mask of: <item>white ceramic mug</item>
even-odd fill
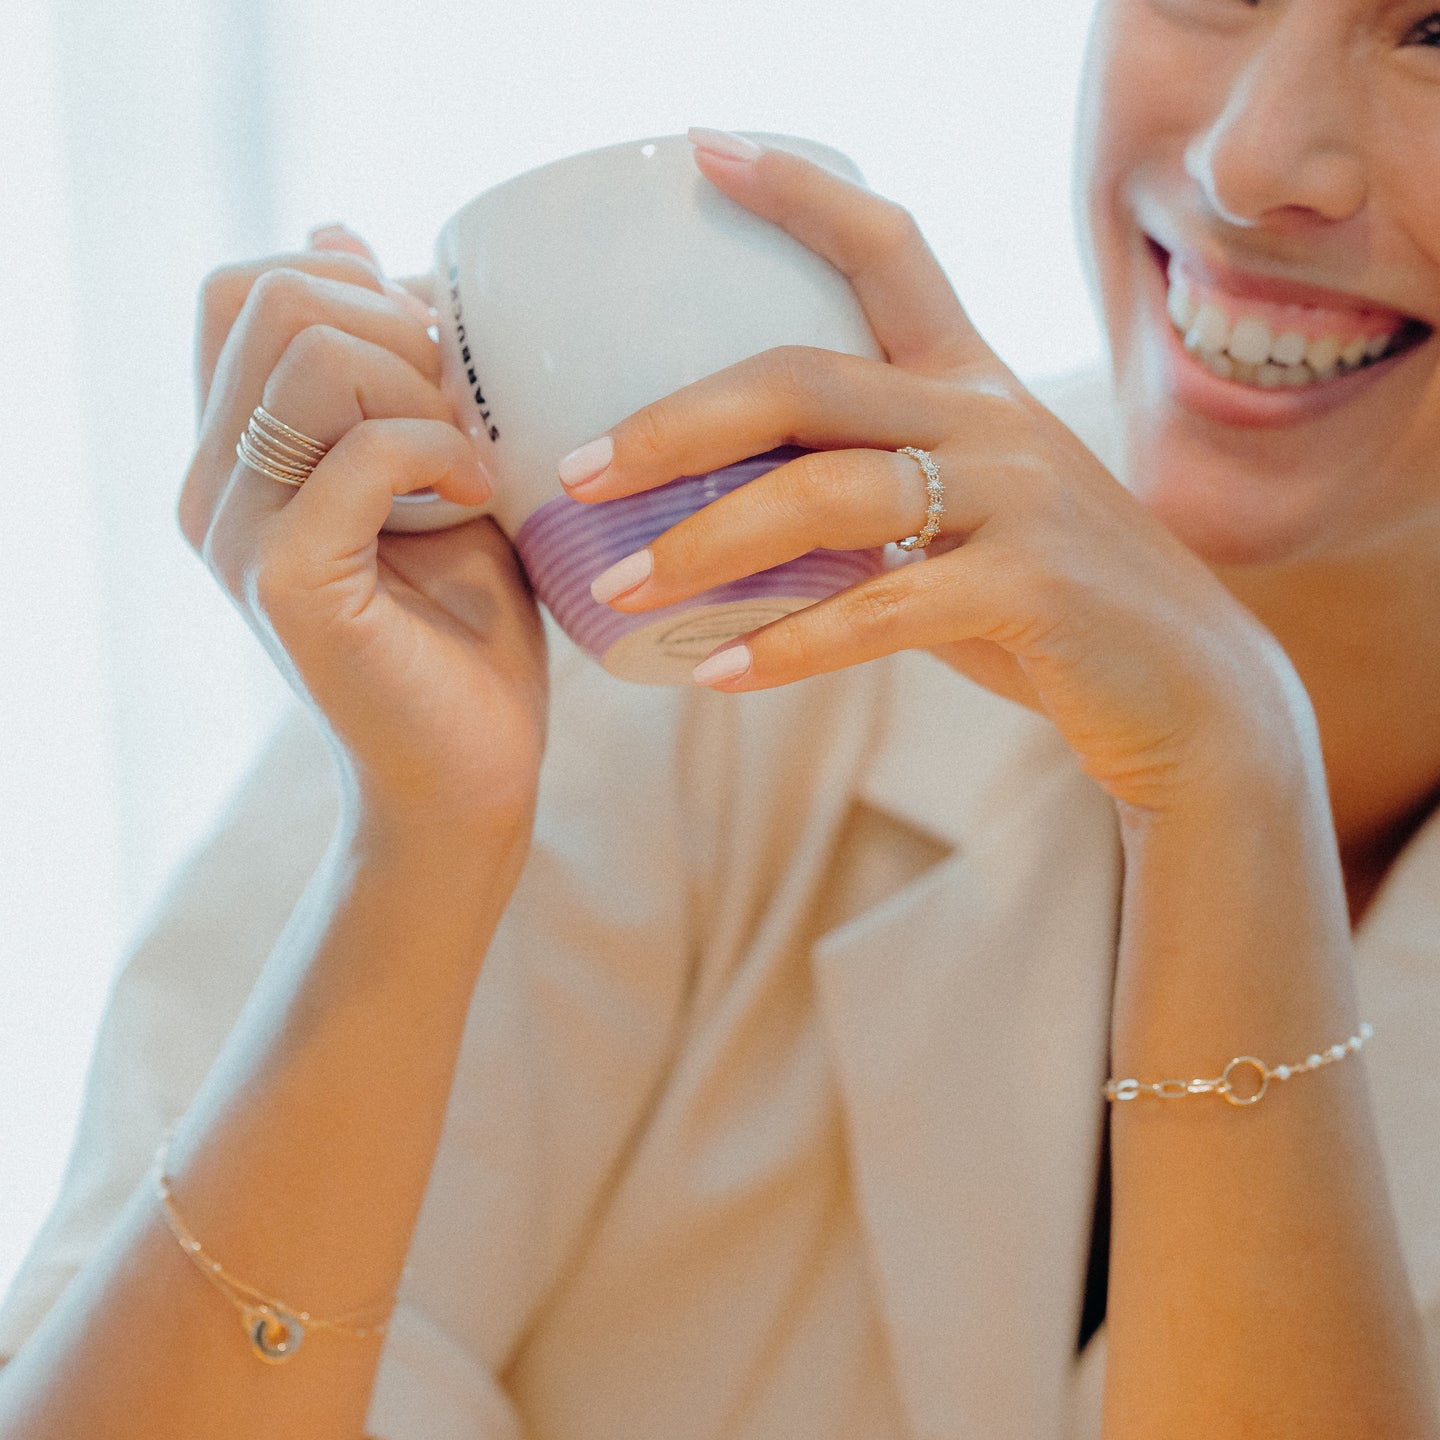
[[[884,549],[820,551],[662,609],[629,616],[592,600],[588,585],[597,574],[700,507],[805,450],[784,446],[707,475],[684,477],[638,495],[584,505],[565,494],[556,473],[560,458],[657,398],[775,345],[801,344],[883,359],[851,286],[835,268],[780,229],[725,197],[698,172],[687,137],[662,136],[605,147],[528,171],[477,196],[448,221],[437,240],[435,280],[445,392],[494,482],[495,496],[485,507],[463,507],[426,493],[397,498],[386,530],[426,530],[490,513],[514,543],[535,590],[568,635],[618,677],[654,684],[689,684],[693,666],[723,642],[880,572]],[[798,153],[858,182],[859,170],[839,152],[807,140],[755,132],[759,142]]]

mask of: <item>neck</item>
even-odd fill
[[[1312,700],[1320,733],[1339,848],[1355,900],[1367,901],[1389,864],[1440,797],[1440,528],[1426,528],[1379,552],[1308,558],[1278,566],[1216,566],[1216,575],[1272,631],[1294,664]]]

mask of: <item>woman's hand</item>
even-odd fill
[[[771,350],[695,383],[631,415],[610,431],[614,460],[594,478],[567,488],[580,501],[601,501],[718,468],[786,443],[817,448],[722,497],[657,537],[642,560],[627,559],[596,581],[597,598],[628,582],[608,603],[628,613],[663,606],[822,547],[855,550],[918,532],[926,513],[925,476],[913,458],[892,452],[907,445],[931,450],[946,488],[942,529],[923,556],[742,637],[703,661],[696,678],[729,692],[771,687],[908,648],[925,648],[986,687],[1048,714],[1088,771],[1118,802],[1155,811],[1233,762],[1294,769],[1314,722],[1302,687],[1277,641],[997,358],[973,328],[934,256],[906,210],[785,151],[767,150],[748,162],[699,148],[698,167],[725,194],[783,228],[839,268],[851,281],[889,363],[799,346]]]
[[[299,695],[322,719],[354,799],[365,813],[424,824],[518,831],[530,823],[545,735],[547,684],[543,631],[526,581],[508,542],[488,518],[422,534],[380,533],[395,495],[429,487],[458,504],[482,504],[490,485],[439,388],[440,364],[428,307],[411,290],[384,279],[362,241],[334,229],[313,236],[311,251],[218,270],[204,286],[197,342],[200,435],[179,502],[179,525]],[[261,403],[280,420],[332,448],[298,490],[256,472],[237,459],[234,445]]]

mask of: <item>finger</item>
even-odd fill
[[[913,457],[860,449],[823,451],[800,457],[754,479],[705,506],[661,534],[644,549],[617,562],[591,582],[595,600],[630,613],[672,604],[714,587],[780,565],[816,549],[855,550],[883,545],[919,531],[926,521],[930,501],[925,474]],[[937,500],[942,535],[967,535],[986,518],[977,491],[951,485],[952,500]]]
[[[699,170],[729,197],[782,228],[837,267],[849,280],[885,354],[897,365],[942,369],[993,355],[965,314],[947,276],[907,209],[786,150],[765,148],[752,160],[731,158],[713,148],[718,131],[690,130]]]
[[[449,422],[431,419],[393,418],[365,420],[344,433],[300,488],[286,487],[237,464],[202,554],[231,594],[242,601],[257,600],[265,609],[348,582],[374,565],[373,552],[395,496],[428,487],[461,503],[477,503],[473,452],[464,435]],[[278,507],[263,485],[269,485],[279,497]],[[263,584],[270,599],[254,590]]]
[[[368,420],[411,417],[454,424],[447,400],[426,376],[388,349],[329,326],[310,326],[292,339],[266,381],[259,402],[280,421],[325,446],[334,447],[351,429]],[[244,549],[269,516],[294,503],[293,489],[243,464],[227,466],[229,480],[224,507],[226,524],[238,526],[239,535],[224,538],[224,547]],[[467,504],[478,504],[488,497],[488,485],[470,446],[470,464],[456,494],[445,496]],[[242,399],[232,410],[217,413],[216,426],[223,435],[240,434],[251,412]],[[206,543],[214,551],[217,541],[207,535]],[[218,522],[218,514],[212,515],[207,532]]]
[[[199,409],[203,413],[221,350],[259,277],[274,269],[288,269],[344,282],[382,294],[384,285],[374,266],[355,255],[337,251],[308,250],[271,256],[257,261],[224,266],[212,271],[202,283],[196,337],[196,374]]]
[[[312,325],[326,325],[391,350],[438,386],[440,374],[438,350],[407,308],[384,294],[289,267],[267,270],[251,284],[243,310],[231,331],[217,365],[197,448],[178,502],[180,526],[190,543],[198,549],[220,491],[233,466],[233,448],[254,407],[260,403],[267,379],[294,338]]]
[[[311,248],[346,252],[356,255],[365,260],[379,272],[381,263],[375,253],[364,239],[339,222],[312,228],[307,237],[307,243]]]
[[[985,640],[998,644],[1012,632],[1014,565],[1006,561],[1003,551],[979,538],[925,564],[900,567],[842,591],[720,647],[696,667],[695,680],[729,692],[764,689],[871,660],[904,649],[937,647],[964,641]]]
[[[560,475],[573,498],[589,501],[633,494],[687,475],[704,474],[790,443],[815,448],[898,448],[907,444],[933,449],[955,394],[950,381],[914,375],[883,362],[811,347],[785,346],[760,353],[672,393],[630,415],[599,441],[583,447],[561,462]],[[595,468],[585,453],[598,448],[603,469],[584,479],[585,470]]]
[[[428,312],[435,309],[434,293],[434,276],[429,274],[395,276],[395,283],[420,300],[426,307]]]
[[[406,305],[424,325],[429,326],[433,319],[428,301],[415,294],[403,281],[389,279],[383,275],[378,257],[364,240],[342,225],[327,225],[311,230],[308,241],[313,250],[346,253],[357,256],[374,267],[380,278],[383,290]]]

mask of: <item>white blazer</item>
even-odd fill
[[[548,621],[555,683],[534,848],[474,991],[444,1130],[377,1376],[367,1427],[378,1440],[1007,1440],[1092,1440],[1099,1435],[1105,1328],[1076,1356],[1107,1107],[1103,1098],[1122,871],[1114,808],[1047,722],[915,651],[752,696],[618,683],[577,652]],[[206,843],[176,877],[113,985],[87,1078],[84,1108],[60,1194],[0,1309],[0,1356],[12,1355],[33,1331],[142,1179],[162,1131],[195,1094],[330,837],[338,804],[329,755],[307,712],[294,708]],[[1440,1358],[1440,1077],[1431,1037],[1440,1013],[1440,820],[1410,840],[1358,934],[1362,1011],[1377,1031],[1364,1053],[1411,1275]],[[1113,468],[1118,458],[1106,379],[1095,371],[1036,389]]]

